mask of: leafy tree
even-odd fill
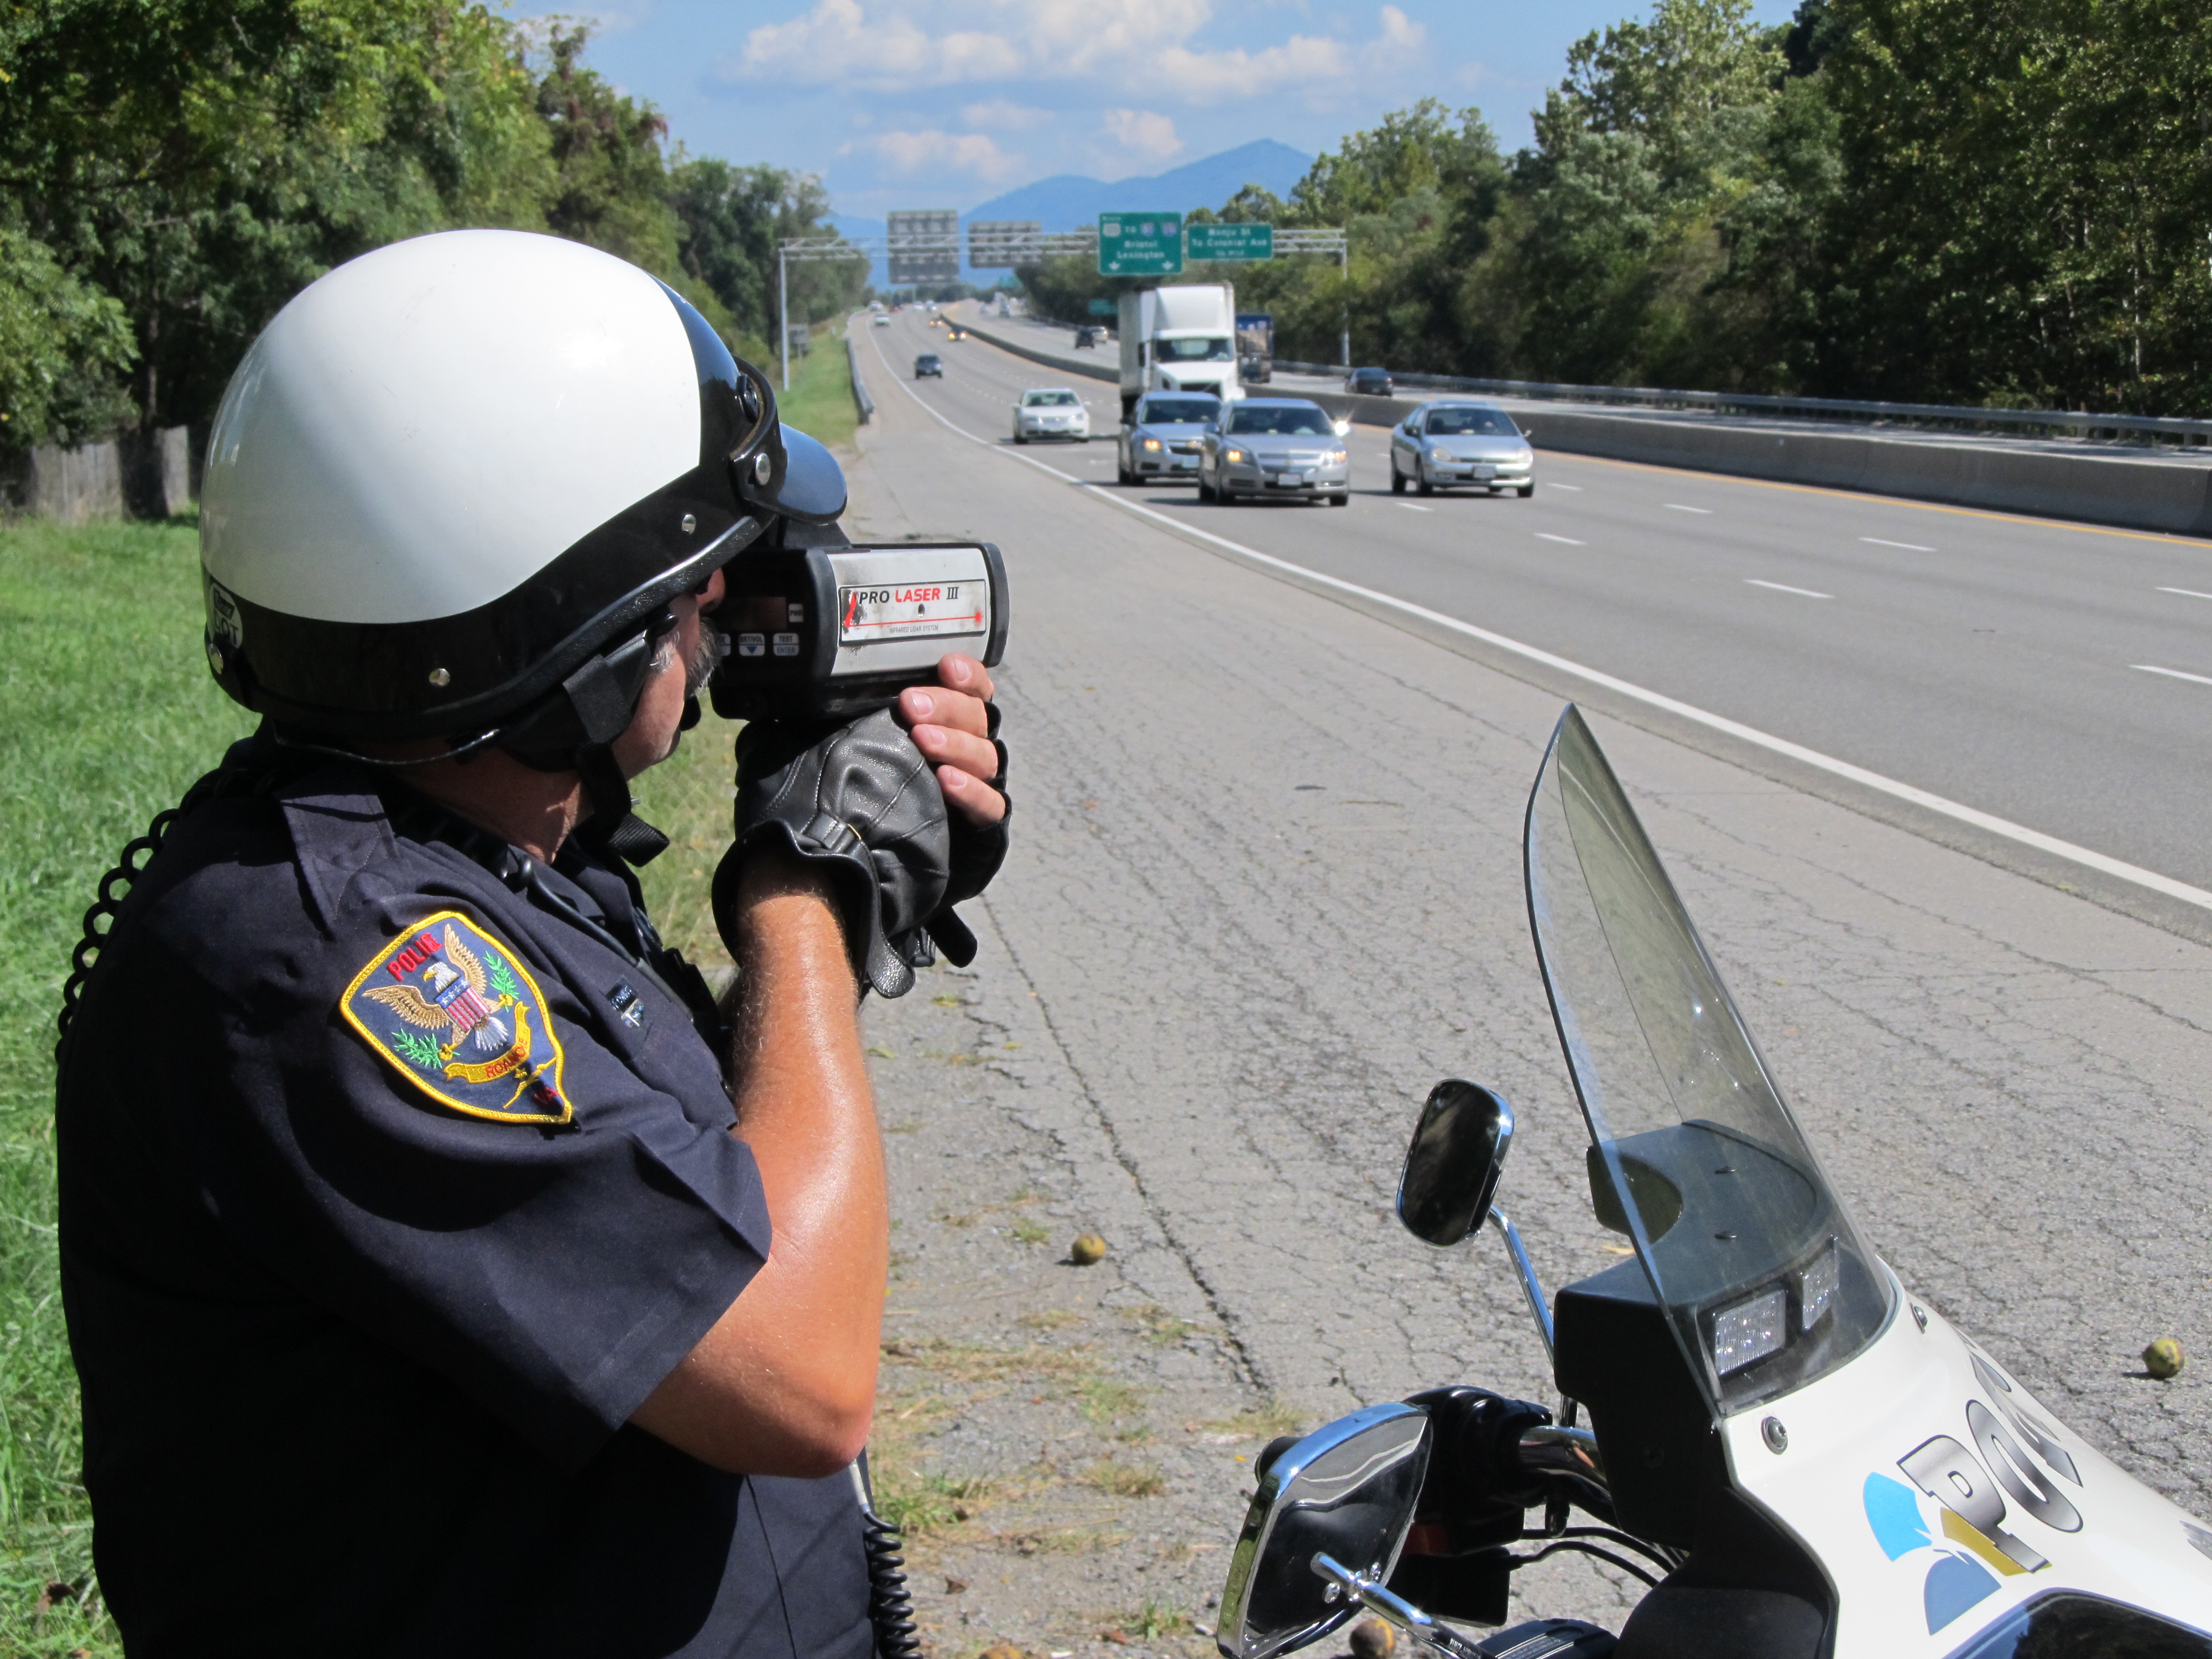
[[[680,225],[683,270],[716,297],[740,332],[760,341],[771,338],[775,329],[776,246],[785,240],[828,237],[829,198],[817,178],[769,166],[738,166],[714,157],[690,157],[679,153],[669,173],[668,201]],[[857,259],[849,262],[801,263],[788,266],[787,287],[793,321],[817,322],[848,311],[864,297],[868,263]]]
[[[113,430],[134,413],[121,381],[133,353],[128,319],[118,301],[68,274],[45,245],[20,232],[0,229],[0,451],[47,442],[72,443]]]
[[[2172,0],[1832,0],[1839,35],[1819,73],[1839,119],[1844,176],[1828,229],[1832,276],[1816,357],[1821,389],[1852,395],[2201,413],[2212,390],[2212,289],[2205,267],[2212,207],[2212,12]]]

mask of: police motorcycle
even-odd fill
[[[1364,1612],[1394,1626],[1416,1654],[1469,1659],[2212,1659],[2212,1531],[2119,1469],[2057,1419],[1986,1351],[1916,1297],[1869,1247],[1823,1174],[1611,768],[1571,705],[1555,731],[1527,809],[1526,892],[1542,976],[1591,1139],[1586,1169],[1597,1219],[1633,1245],[1633,1257],[1545,1298],[1515,1228],[1492,1204],[1514,1126],[1507,1103],[1471,1083],[1440,1083],[1419,1114],[1397,1198],[1401,1220],[1430,1246],[1454,1247],[1490,1224],[1505,1242],[1565,1399],[1559,1411],[1462,1384],[1366,1408],[1266,1451],[1222,1599],[1217,1642],[1226,1659],[1271,1659],[1316,1644]],[[1540,1619],[1477,1638],[1455,1625],[1502,1626],[1513,1571],[1563,1549],[1598,1555],[1650,1587],[1617,1634],[1572,1618]]]

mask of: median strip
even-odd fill
[[[930,406],[900,382],[916,404],[955,434],[989,451],[1084,488],[1086,494],[1190,538],[1215,546],[1254,567],[1280,573],[1310,591],[1340,595],[1445,632],[1477,641],[1902,801],[2172,899],[2212,911],[2212,892],[1963,805],[1421,605],[1237,544],[1136,501],[1133,501],[968,432]],[[2178,672],[2137,665],[2147,672],[2168,674]]]

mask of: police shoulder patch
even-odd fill
[[[348,1024],[416,1087],[439,1103],[466,1115],[497,1121],[545,1124],[567,1124],[574,1114],[562,1087],[562,1054],[543,994],[514,954],[458,912],[448,910],[426,917],[384,947],[360,970],[341,999],[340,1010]]]

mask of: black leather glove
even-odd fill
[[[1004,824],[982,836],[955,831],[932,767],[886,709],[827,732],[778,722],[755,722],[739,737],[733,844],[716,870],[713,906],[725,944],[736,954],[733,919],[743,861],[765,843],[829,872],[836,889],[849,953],[861,982],[886,998],[903,995],[914,984],[914,969],[934,961],[937,945],[962,966],[973,958],[975,939],[948,906],[981,890],[1005,856]]]

